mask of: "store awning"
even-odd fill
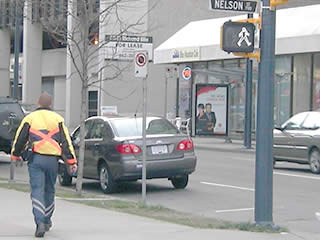
[[[154,50],[154,63],[157,64],[201,61],[236,58],[233,54],[228,54],[220,49],[220,30],[223,23],[229,20],[234,21],[247,18],[246,14],[241,16],[231,17],[198,21],[191,22],[181,29],[162,44]],[[276,20],[276,55],[299,53],[316,52],[320,52],[320,23],[319,19],[320,5],[312,5],[310,6],[278,10]]]

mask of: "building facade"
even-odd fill
[[[194,93],[196,84],[227,84],[229,88],[229,127],[231,134],[241,134],[243,127],[245,93],[244,89],[245,69],[245,60],[225,55],[221,56],[217,50],[211,59],[205,58],[175,62],[163,60],[157,62],[161,64],[149,64],[148,87],[148,112],[160,115],[187,118],[194,117],[196,111]],[[48,42],[53,41],[43,30],[40,24],[30,18],[25,18],[23,24],[23,40],[21,58],[21,69],[22,103],[28,106],[33,105],[42,90],[48,91],[54,98],[54,109],[64,115],[70,128],[74,127],[79,123],[80,115],[80,89],[79,80],[73,73],[72,64],[65,47],[55,43],[53,47],[48,47]],[[143,15],[141,24],[137,25],[132,34],[152,36],[154,49],[161,50],[161,46],[167,42],[190,23],[210,19],[216,19],[236,15],[229,12],[209,11],[209,1],[197,0],[188,1],[182,0],[146,0],[123,8],[118,14],[129,23],[134,23]],[[312,52],[308,51],[279,52],[276,61],[275,102],[275,121],[280,124],[294,113],[319,108],[320,101],[319,96],[319,54],[316,50]],[[134,77],[133,63],[123,63],[115,61],[116,66],[125,69],[117,78],[98,82],[90,86],[88,94],[89,100],[89,115],[99,114],[99,106],[117,106],[118,113],[133,113],[142,111],[142,82]],[[0,29],[0,50],[1,54],[0,67],[1,86],[0,95],[5,96],[10,95],[10,61],[13,57],[10,51],[12,43],[12,31],[7,24]],[[100,46],[106,34],[118,34],[123,26],[117,20],[117,16],[114,12],[110,14],[109,25],[100,25],[99,32]],[[170,48],[169,52],[175,48],[197,47],[196,33],[191,32],[183,36],[179,44]],[[300,7],[315,4],[315,1],[299,1],[295,0],[279,8],[287,8]],[[182,78],[181,73],[185,66],[190,66],[192,70],[192,78],[189,82]],[[100,68],[105,60],[102,49],[94,58],[96,62],[91,64]],[[93,68],[90,74],[94,78],[106,79],[112,70],[108,69],[102,72],[101,76],[96,74],[97,70]],[[253,96],[256,100],[257,72],[257,63],[254,63],[254,80]],[[219,38],[217,30],[209,26],[207,31]],[[287,48],[294,49],[298,46],[296,42],[292,41]],[[25,7],[26,14],[33,15],[32,8]],[[105,7],[104,2],[100,0],[99,8],[101,12]],[[213,49],[209,50],[200,55],[203,57]],[[100,47],[94,44],[90,48]],[[314,23],[314,28],[319,27]]]

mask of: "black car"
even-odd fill
[[[123,181],[134,181],[142,178],[142,117],[126,116],[124,117],[93,117],[88,119],[85,124],[86,135],[85,138],[85,151],[84,168],[83,172],[84,178],[99,180],[101,188],[104,193],[110,193],[115,191],[117,184]],[[194,152],[193,143],[189,136],[180,132],[177,127],[167,120],[161,117],[147,117],[147,166],[147,178],[166,178],[170,180],[175,188],[185,188],[188,183],[188,178],[191,173],[195,171],[196,163],[197,159]],[[60,165],[59,174],[59,182],[63,185],[70,185],[72,180],[72,176],[69,176],[64,165]],[[79,126],[72,134],[73,142],[77,157],[79,154],[80,130]]]
[[[21,121],[24,117],[24,113],[22,109],[17,100],[12,100],[14,99],[4,97],[0,97],[0,151],[2,151],[8,154],[11,150],[11,144],[16,132],[17,128],[18,128]]]

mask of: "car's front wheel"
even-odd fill
[[[318,149],[313,149],[310,154],[309,157],[309,162],[310,168],[313,174],[314,173],[320,173],[320,153]]]
[[[112,193],[115,192],[117,186],[106,163],[102,163],[99,168],[99,172],[100,186],[102,191],[106,194]]]
[[[188,178],[189,178],[187,174],[186,175],[176,176],[171,178],[171,182],[173,186],[177,189],[182,189],[186,188],[186,187],[188,183]]]
[[[72,183],[72,177],[68,174],[67,167],[65,164],[59,164],[58,177],[59,184],[63,186],[70,186]]]

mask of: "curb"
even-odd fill
[[[229,152],[245,154],[255,154],[255,150],[254,148],[250,149],[243,148],[231,149],[215,147],[214,146],[212,147],[200,145],[196,145],[196,143],[194,146],[196,151],[197,149],[204,150],[212,151],[225,152]]]

